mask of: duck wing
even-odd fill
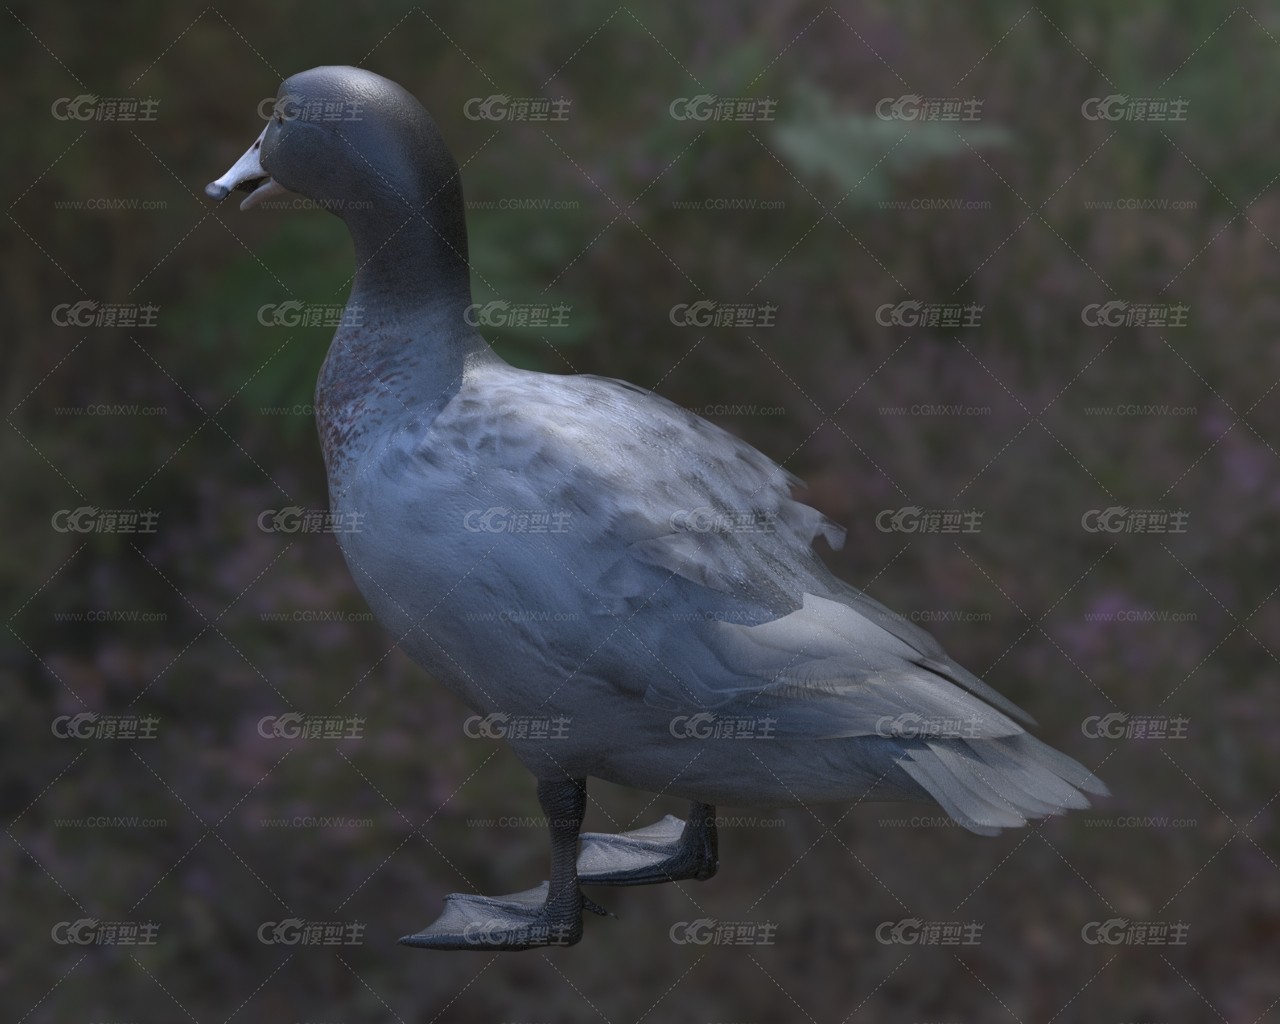
[[[672,710],[777,711],[782,728],[811,738],[935,731],[954,721],[975,735],[1016,735],[1031,716],[951,659],[930,634],[831,574],[813,550],[818,536],[839,549],[845,532],[823,514],[791,497],[800,480],[739,438],[670,401],[627,382],[589,375],[564,376],[517,371],[487,380],[449,425],[450,442],[487,467],[481,485],[493,493],[524,489],[523,500],[566,510],[589,556],[572,568],[593,601],[615,617],[661,617],[666,623],[655,642],[663,670],[646,685],[645,702]]]

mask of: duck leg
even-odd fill
[[[704,880],[714,876],[718,866],[718,839],[713,805],[694,802],[691,806],[687,823],[671,815],[652,825],[622,834],[586,833],[581,834],[582,850],[577,862],[578,880],[584,884],[613,885],[643,885],[691,879]]]
[[[538,798],[551,827],[551,880],[525,892],[499,897],[457,893],[444,896],[445,909],[437,919],[421,932],[400,938],[400,944],[432,949],[519,950],[546,946],[575,944],[582,937],[582,909],[601,914],[608,913],[581,894],[576,867],[578,840],[585,808],[585,779],[572,779],[538,783]]]

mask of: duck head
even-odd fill
[[[357,249],[357,285],[364,269],[376,270],[381,281],[399,278],[406,266],[416,266],[418,282],[423,277],[466,278],[467,249],[464,208],[458,168],[431,116],[411,94],[392,81],[360,68],[327,65],[300,73],[283,81],[262,133],[226,173],[205,187],[206,196],[219,202],[238,190],[247,193],[239,208],[249,209],[272,197],[293,193],[344,219]]]

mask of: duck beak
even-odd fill
[[[272,179],[262,166],[259,155],[266,132],[266,128],[253,144],[232,166],[226,173],[205,187],[205,193],[209,198],[219,202],[226,198],[232,191],[239,190],[249,193],[240,205],[240,210],[246,210],[273,196],[286,194],[290,191]]]

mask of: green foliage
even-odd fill
[[[833,97],[811,84],[798,83],[782,109],[787,113],[771,128],[771,140],[802,176],[834,184],[854,206],[866,206],[889,197],[895,178],[931,161],[966,155],[978,148],[1010,145],[1010,136],[1005,129],[981,123],[895,119],[840,110]]]
[[[297,326],[273,324],[270,310],[293,299],[325,310],[345,304],[351,276],[350,247],[343,224],[320,210],[273,214],[279,223],[258,251],[235,253],[230,260],[205,267],[198,287],[191,290],[172,316],[172,336],[202,353],[216,372],[212,382],[221,396],[254,414],[265,408],[310,406],[333,326]],[[281,416],[275,423],[291,440],[304,434],[310,439],[314,430],[308,416]]]

